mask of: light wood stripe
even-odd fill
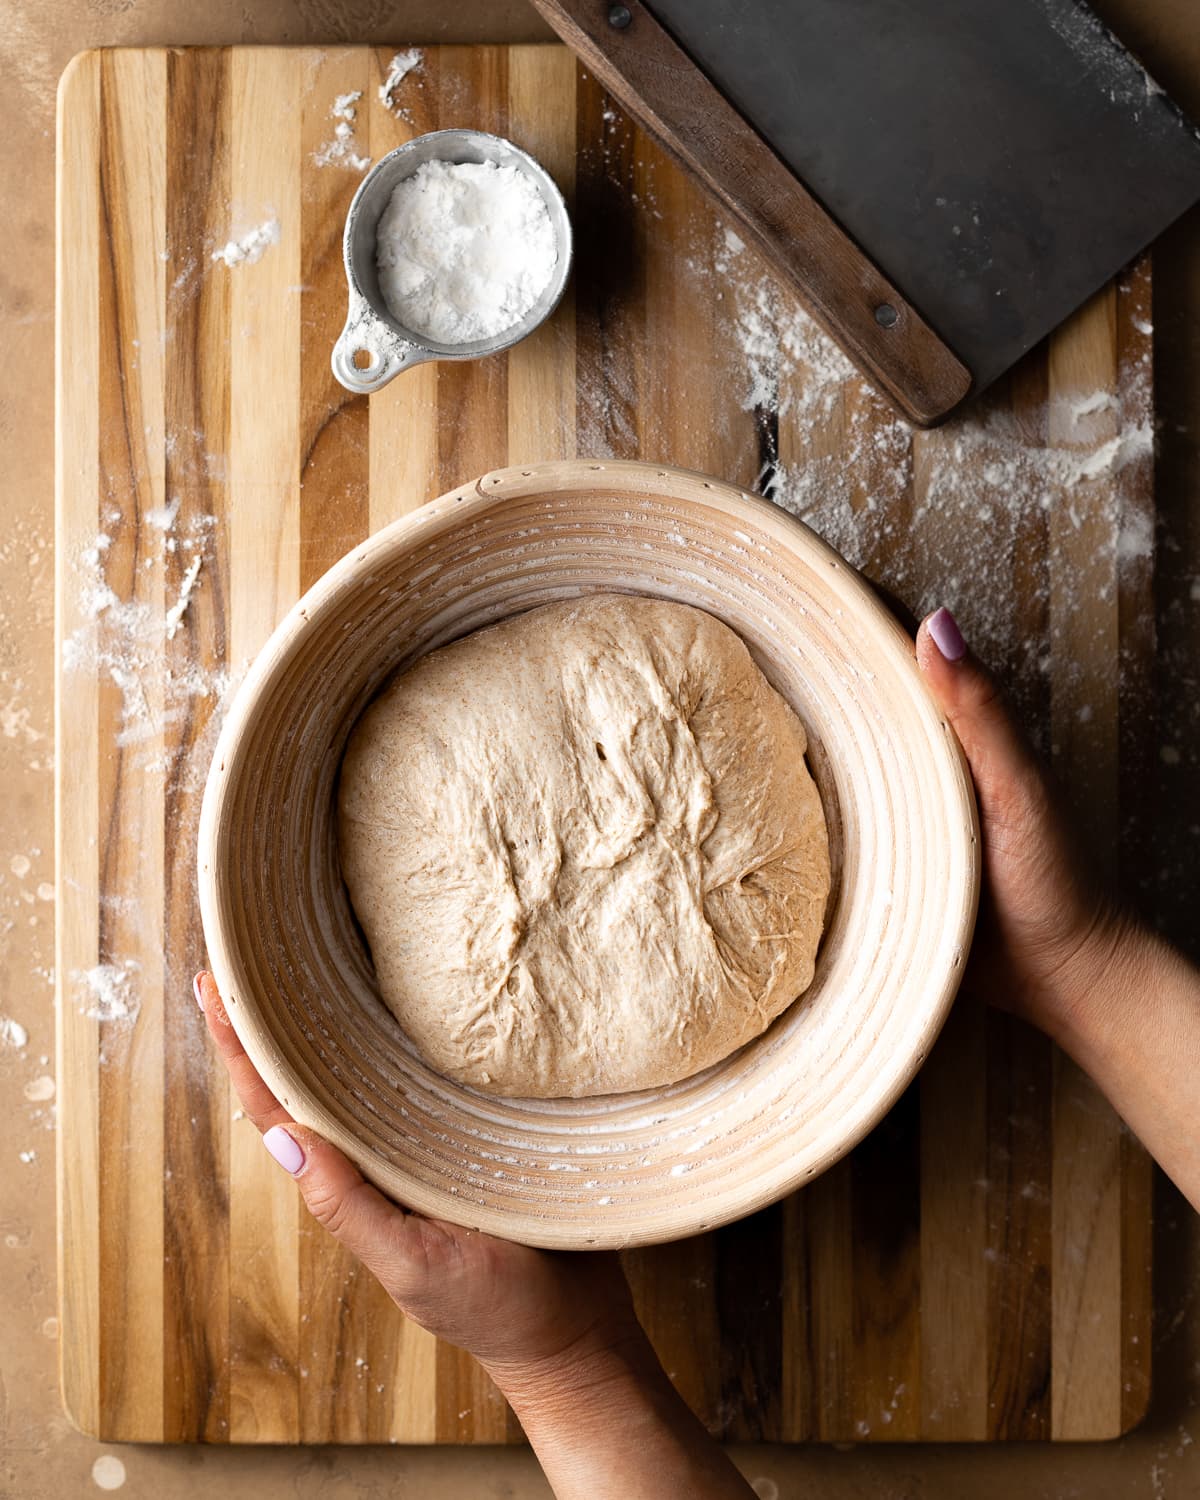
[[[370,455],[370,528],[372,532],[417,507],[438,492],[437,412],[439,364],[431,362],[415,367],[371,398]],[[394,110],[385,107],[378,93],[393,54],[392,48],[371,53],[370,87],[364,100],[372,159],[377,160],[414,137],[441,128],[438,104],[441,49],[426,49],[421,67],[404,79]],[[461,123],[458,114],[447,117],[447,127]]]
[[[504,353],[483,360],[439,365],[437,385],[437,492],[444,492],[482,472],[507,463],[508,389],[508,355]],[[507,1408],[499,1393],[471,1358],[449,1345],[439,1344],[436,1353],[437,1389],[436,1432],[437,1441],[506,1442],[512,1435]],[[439,48],[439,73],[436,81],[439,124],[446,127],[461,120],[464,98],[473,101],[472,126],[503,136],[508,132],[508,49],[495,47]]]
[[[576,456],[576,358],[573,289],[570,285],[555,316],[508,353],[508,419],[507,446],[511,463]],[[531,46],[508,49],[508,108],[510,137],[538,160],[554,179],[572,212],[575,193],[575,157],[573,133],[563,126],[574,121],[576,109],[576,65],[572,53],[556,47]]]
[[[228,278],[231,338],[228,473],[229,599],[229,652],[233,663],[251,660],[299,592],[299,416],[301,236],[300,214],[300,122],[294,53],[274,49],[237,49],[231,53],[231,238],[275,216],[281,238],[256,262],[228,268],[216,264],[210,274]],[[256,1131],[243,1122],[230,1133],[230,1245],[231,1441],[288,1441],[300,1437],[297,1379],[299,1198],[294,1184],[266,1154]]]
[[[172,760],[162,809],[168,858],[163,886],[165,989],[163,1000],[164,1224],[163,1438],[169,1441],[230,1441],[228,1164],[231,1105],[227,1076],[208,1043],[204,1023],[189,995],[192,977],[205,959],[197,904],[193,846],[205,765],[211,752],[212,694],[187,700],[187,708],[164,731],[164,749]],[[228,54],[216,49],[167,52],[167,274],[164,375],[166,492],[179,502],[175,534],[209,533],[205,580],[190,600],[186,625],[165,645],[166,668],[180,680],[197,671],[212,679],[227,663],[228,506],[225,485],[228,445],[231,330],[227,277],[212,274],[211,249],[225,243],[229,227],[230,113]],[[179,547],[165,559],[166,597],[177,600],[189,563],[188,552]]]
[[[98,868],[98,686],[91,674],[62,668],[64,643],[93,628],[81,603],[79,561],[99,531],[99,418],[94,379],[99,366],[99,244],[102,235],[99,189],[100,54],[89,51],[72,60],[59,87],[56,276],[56,743],[56,960],[57,1000],[56,1070],[58,1078],[57,1189],[60,1378],[65,1406],[73,1423],[87,1433],[100,1433],[99,1267],[101,1231],[99,1161],[99,1075],[97,1027],[80,1013],[74,974],[97,964],[99,943]]]
[[[971,990],[969,977],[920,1077],[920,1347],[919,1435],[924,1439],[961,1441],[986,1439],[989,1429],[989,1359],[988,1300],[991,1271],[988,1231],[989,1176],[987,1090],[987,1013],[983,996]],[[942,430],[912,433],[908,458],[911,474],[899,521],[879,541],[871,563],[872,577],[897,577],[896,565],[887,558],[888,549],[898,548],[904,557],[900,575],[919,579],[924,571],[922,552],[952,558],[956,551],[955,521],[948,518],[934,487],[963,428],[962,421],[952,421]],[[969,636],[970,579],[944,576],[936,580],[938,594],[911,600],[916,615],[944,602],[957,609]],[[976,433],[993,409],[1004,410],[1004,395],[999,393],[971,421]],[[895,428],[888,427],[889,449],[897,460]],[[894,489],[895,479],[882,485],[882,496]],[[882,508],[890,514],[895,501],[885,500]]]
[[[1060,1057],[1055,1068],[1053,1170],[1053,1436],[1081,1440],[1119,1428],[1121,1391],[1111,1372],[1121,1364],[1120,1320],[1110,1315],[1120,1304],[1120,1125],[1094,1085],[1070,1062]],[[1113,669],[1119,650],[1117,592],[1119,513],[1106,475],[1068,487],[1050,513],[1052,705],[1051,726],[1055,762],[1066,773],[1063,786],[1095,867],[1109,880],[1114,876],[1118,836],[1118,673]],[[1076,422],[1071,405],[1096,390],[1116,392],[1116,288],[1110,285],[1051,338],[1049,354],[1049,437],[1058,447],[1085,456],[1120,433],[1120,413],[1103,410],[1083,423]],[[1081,608],[1082,600],[1101,601],[1103,610]]]
[[[165,503],[162,329],[165,311],[165,134],[166,64],[162,53],[105,52],[101,65],[101,206],[113,253],[101,263],[99,394],[100,493],[104,498],[103,529],[112,539],[104,554],[105,579],[118,596],[147,610],[146,631],[163,630],[162,534],[141,518]],[[102,1423],[108,1431],[159,1433],[162,1426],[163,1221],[161,1187],[164,1166],[162,1081],[163,1015],[162,912],[157,904],[109,903],[101,906],[99,961],[124,974],[138,1005],[136,1021],[114,1020],[98,1027],[105,1064],[100,1075],[101,1213],[110,1230],[100,1240]],[[130,690],[108,682],[101,694],[100,772],[101,891],[134,889],[142,879],[161,889],[164,868],[162,719],[164,710],[163,660],[158,653],[129,665],[147,723],[126,723],[121,707]],[[98,634],[119,657],[125,632],[101,615]]]

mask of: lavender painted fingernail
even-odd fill
[[[294,1176],[304,1165],[305,1157],[302,1149],[283,1126],[275,1126],[264,1133],[263,1142],[270,1154],[278,1164]]]
[[[931,615],[927,623],[928,632],[939,652],[946,661],[955,662],[961,660],[966,653],[966,644],[955,618],[948,608],[941,607]]]
[[[204,1012],[205,1008],[204,1000],[201,985],[201,981],[203,977],[203,970],[194,977],[193,984],[193,992],[196,1003],[201,1012]]]

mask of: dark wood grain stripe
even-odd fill
[[[370,53],[362,47],[323,52],[319,65],[298,69],[301,134],[300,200],[302,297],[299,370],[300,588],[306,591],[330,566],[369,534],[369,399],[350,395],[333,377],[328,354],[345,320],[347,292],[340,245],[345,216],[362,174],[335,161],[321,166],[314,157],[334,136],[332,108],[336,96],[362,91],[354,124],[359,154],[369,153],[367,92],[371,85]],[[299,1316],[300,1434],[305,1442],[367,1441],[368,1382],[379,1382],[366,1353],[374,1302],[370,1282],[352,1256],[327,1234],[305,1222],[301,1231],[299,1263]]]
[[[720,1400],[717,1310],[715,1288],[714,1235],[708,1234],[669,1244],[631,1251],[622,1256],[638,1315],[666,1371],[685,1401],[710,1430],[718,1434],[723,1426]]]
[[[922,1439],[979,1440],[987,1434],[987,1105],[985,1088],[987,1014],[982,996],[972,991],[968,980],[920,1076],[921,1118],[921,1370],[920,1393]]]
[[[810,1200],[810,1192],[803,1190],[788,1196],[781,1205],[780,1399],[779,1425],[772,1436],[776,1441],[799,1442],[810,1440],[815,1430],[813,1369],[815,1356],[810,1313],[811,1287],[806,1206]]]
[[[1122,897],[1145,912],[1152,911],[1158,867],[1150,845],[1150,832],[1156,825],[1154,799],[1157,778],[1149,772],[1156,742],[1150,709],[1154,703],[1155,615],[1145,602],[1153,587],[1154,559],[1147,558],[1122,567],[1118,575],[1120,764],[1121,768],[1119,874]],[[1121,1267],[1121,1429],[1126,1432],[1144,1417],[1150,1397],[1150,1344],[1152,1333],[1152,1210],[1154,1167],[1148,1155],[1133,1135],[1125,1134],[1121,1144]],[[1147,253],[1119,279],[1116,330],[1122,418],[1129,426],[1154,421],[1154,401],[1151,335],[1146,331],[1152,326],[1151,259]],[[1153,528],[1155,517],[1152,457],[1122,472],[1122,515],[1126,525],[1138,521]]]
[[[367,92],[371,86],[370,52],[362,47],[329,50],[319,67],[301,70],[302,86],[301,248],[302,316],[299,376],[301,437],[301,591],[307,590],[329,567],[369,533],[369,398],[351,395],[334,379],[328,356],[346,318],[347,294],[342,252],[342,234],[349,204],[363,176],[337,162],[319,166],[313,156],[331,139],[336,123],[330,113],[336,96],[362,91],[354,124],[361,155],[369,151]]]
[[[911,1439],[919,1435],[920,1391],[920,1089],[915,1083],[851,1156],[854,1316],[853,1333],[853,1387],[861,1421],[876,1439]]]
[[[988,1437],[1015,1440],[1044,1439],[1051,1435],[1051,1118],[1052,1056],[1049,1042],[1012,1017],[994,1011],[988,1017],[987,1054],[988,1160]]]
[[[174,768],[164,794],[164,829],[173,857],[168,860],[164,888],[165,985],[164,1066],[165,1125],[164,1436],[168,1441],[227,1441],[230,1415],[228,1166],[229,1094],[223,1070],[213,1059],[189,988],[204,955],[192,855],[176,848],[181,834],[197,827],[213,699],[196,696],[164,735]],[[219,48],[169,52],[167,116],[167,354],[165,377],[167,495],[181,501],[176,527],[202,526],[205,516],[216,516],[205,583],[191,604],[192,629],[179,632],[166,648],[167,669],[182,674],[197,669],[210,673],[226,664],[227,561],[223,545],[225,497],[222,455],[227,451],[229,426],[229,311],[226,279],[209,274],[208,248],[224,241],[229,209],[229,56]],[[182,549],[170,555],[165,577],[168,597],[177,597],[189,559]]]
[[[715,1232],[713,1251],[716,1280],[718,1383],[718,1431],[729,1441],[770,1441],[780,1432],[782,1391],[784,1210],[780,1203]]]
[[[163,157],[164,70],[160,61],[135,54],[103,53],[100,68],[99,432],[99,482],[104,534],[112,539],[102,555],[106,581],[121,601],[133,601],[155,621],[162,618],[162,582],[152,530],[141,517],[161,502],[162,407],[156,290],[161,287],[162,199]],[[142,1061],[161,1050],[161,940],[156,913],[130,909],[128,902],[100,903],[98,962],[124,974],[140,1005],[136,1023],[115,1019],[99,1028],[104,1064],[99,1071],[100,1211],[105,1230],[100,1239],[100,1397],[102,1430],[132,1437],[160,1436],[162,1389],[162,1074]],[[110,892],[137,891],[141,869],[161,870],[163,856],[158,775],[144,768],[159,753],[156,741],[123,744],[122,688],[106,673],[100,688],[99,782],[100,890]],[[149,717],[161,712],[162,666],[139,662],[125,665],[136,673]],[[125,632],[104,613],[96,623],[101,645],[119,661]]]
[[[591,76],[579,69],[576,120],[577,159],[574,219],[577,393],[577,452],[580,457],[634,458],[638,450],[637,373],[635,359],[643,338],[640,316],[645,304],[644,267],[639,247],[639,229],[630,196],[633,190],[636,134]]]

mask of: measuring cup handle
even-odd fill
[[[381,326],[369,310],[352,309],[331,353],[331,368],[336,379],[347,389],[356,394],[370,394],[380,389],[402,371],[435,357],[429,350],[405,340],[387,329],[386,339],[380,337]],[[371,361],[360,366],[355,360],[365,354]]]

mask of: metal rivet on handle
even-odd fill
[[[877,323],[882,327],[889,328],[897,323],[899,315],[895,307],[887,303],[883,303],[874,308],[874,316]]]
[[[632,23],[632,13],[628,7],[620,4],[610,6],[608,13],[609,25],[615,29],[625,29]]]

